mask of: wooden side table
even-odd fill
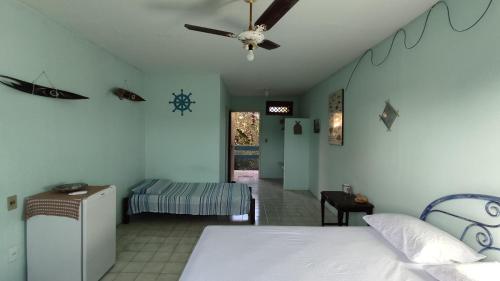
[[[321,194],[321,218],[322,226],[329,225],[348,226],[349,220],[349,212],[364,212],[369,215],[373,213],[374,205],[370,204],[372,203],[361,204],[354,202],[355,195],[349,195],[341,191],[322,191]],[[325,202],[327,202],[331,205],[337,209],[338,215],[338,223],[325,223],[324,219],[325,209]],[[346,215],[346,221],[344,225],[344,212]]]

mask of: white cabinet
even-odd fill
[[[83,200],[80,206],[80,216],[78,220],[65,217],[40,215],[30,218],[27,222],[27,253],[28,281],[97,281],[114,265],[116,258],[116,186],[111,186]]]

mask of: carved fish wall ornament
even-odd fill
[[[146,101],[145,99],[138,95],[132,92],[122,88],[114,88],[112,91],[120,100],[125,99],[126,99],[137,102]]]
[[[295,123],[296,123],[293,128],[295,136],[296,135],[302,135],[302,126],[300,121],[296,121]]]
[[[14,78],[8,76],[0,75],[0,83],[17,90],[26,93],[40,96],[45,97],[61,99],[79,100],[84,99],[90,99],[87,97],[83,96],[66,91],[61,90],[47,87],[27,82]]]

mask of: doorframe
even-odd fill
[[[229,110],[228,115],[229,113],[228,122],[229,124],[227,130],[228,130],[227,135],[227,148],[226,146],[227,154],[227,182],[231,182],[234,174],[234,164],[236,163],[231,163],[231,161],[235,157],[231,155],[234,150],[232,148],[232,113],[245,112],[251,112],[259,114],[259,125],[258,123],[259,131],[259,155],[258,159],[259,173],[259,180],[261,176],[261,160],[262,138],[261,140],[262,134],[262,115],[263,115],[260,111],[256,110]]]
[[[229,121],[227,136],[228,140],[226,150],[227,148],[227,164],[228,162],[227,169],[227,182],[231,182],[232,181],[234,165],[233,164],[231,159],[235,157],[232,154],[232,113],[237,112],[235,111],[229,110],[229,113],[228,111],[229,116],[228,121]]]

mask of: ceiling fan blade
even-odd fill
[[[260,17],[254,25],[264,25],[266,28],[266,30],[270,30],[285,14],[300,0],[275,0]]]
[[[280,47],[280,45],[272,41],[266,39],[261,43],[257,45],[260,47],[268,50],[272,50]]]
[[[201,32],[218,35],[228,37],[233,38],[237,37],[235,36],[237,35],[231,32],[223,31],[209,28],[191,25],[189,24],[185,24],[185,27],[190,30]]]

